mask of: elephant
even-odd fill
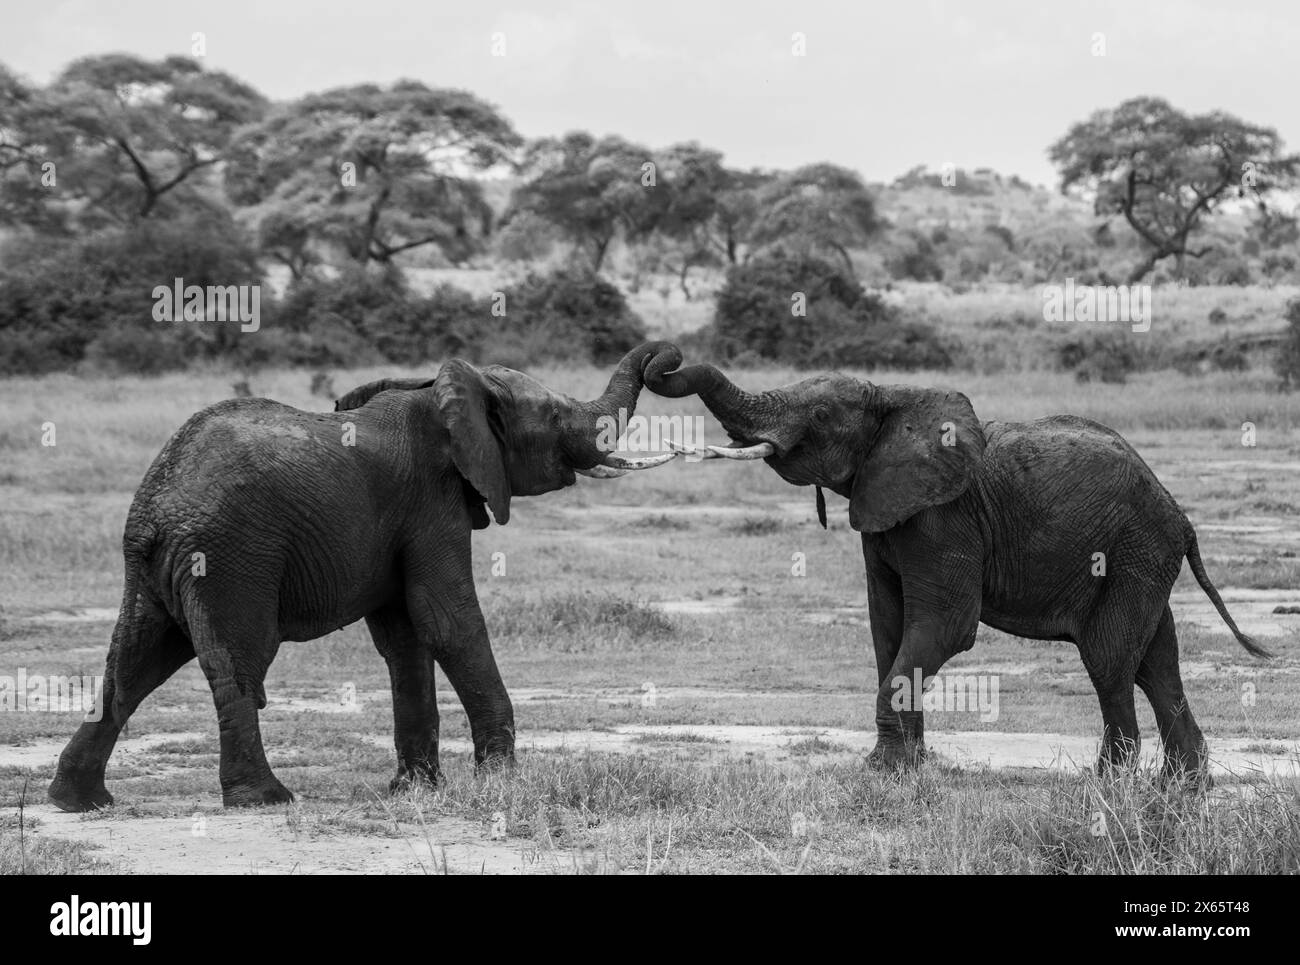
[[[467,712],[477,767],[511,762],[514,754],[514,712],[492,652],[471,569],[471,531],[508,522],[512,498],[542,494],[574,484],[575,473],[607,478],[664,463],[676,454],[628,459],[613,452],[603,428],[634,410],[647,373],[680,365],[680,352],[668,342],[646,342],[623,356],[599,399],[584,402],[556,393],[525,374],[496,365],[480,368],[456,358],[445,362],[433,379],[383,379],[347,392],[332,413],[305,412],[267,399],[230,399],[196,413],[171,437],[148,470],[129,510],[124,537],[125,587],[107,659],[97,718],[84,720],[60,756],[48,798],[63,811],[85,811],[113,803],[104,783],[105,767],[122,727],[144,698],[195,656],[211,686],[220,732],[220,783],[225,806],[258,805],[293,800],[267,764],[257,716],[266,705],[264,677],[282,641],[308,641],[364,618],[377,649],[387,662],[392,690],[397,771],[391,790],[440,778],[434,665],[441,667]]]
[[[928,681],[952,656],[972,648],[979,623],[1022,637],[1074,642],[1099,698],[1104,725],[1099,769],[1132,762],[1139,747],[1133,684],[1143,689],[1154,711],[1164,749],[1163,776],[1208,780],[1206,745],[1183,692],[1170,594],[1185,555],[1192,573],[1242,647],[1258,658],[1270,655],[1237,627],[1203,566],[1193,525],[1138,453],[1115,431],[1087,419],[1063,414],[1022,423],[979,421],[968,398],[959,392],[903,385],[877,385],[841,374],[821,375],[765,392],[745,392],[710,364],[654,372],[645,386],[673,399],[697,394],[733,442],[693,451],[707,458],[762,459],[790,484],[816,487],[818,518],[826,525],[823,487],[849,499],[849,526],[860,533],[867,580],[869,625],[879,676],[875,707],[876,742],[867,762],[877,768],[910,768],[925,756],[922,701],[896,699],[907,681]]]

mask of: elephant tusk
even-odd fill
[[[716,454],[693,446],[689,446],[670,440],[664,440],[664,446],[678,453],[703,459],[708,459],[719,458]]]
[[[705,447],[711,452],[720,457],[736,460],[753,460],[767,458],[775,453],[775,448],[772,443],[764,442],[752,446],[735,448],[710,445]]]
[[[582,469],[574,468],[574,472],[588,477],[601,479],[616,478],[626,475],[629,470],[613,468],[598,464],[588,469]]]
[[[669,453],[650,457],[627,458],[611,454],[607,455],[603,464],[608,467],[615,469],[632,471],[648,469],[663,465],[677,458],[678,452]]]

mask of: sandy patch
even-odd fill
[[[715,759],[758,757],[776,763],[820,757],[862,757],[876,744],[874,732],[829,728],[752,725],[691,725],[622,725],[599,731],[556,731],[522,732],[517,736],[516,751],[683,754],[696,758]],[[927,749],[957,765],[968,767],[1050,769],[1069,772],[1090,768],[1098,757],[1098,738],[1050,733],[1011,733],[991,731],[944,732],[926,730]],[[1300,780],[1300,741],[1268,741],[1268,752],[1250,749],[1261,742],[1247,739],[1208,739],[1212,772],[1218,775],[1259,776],[1263,774]],[[471,755],[473,746],[467,739],[446,739],[440,745],[444,755]],[[1161,751],[1159,739],[1149,735],[1141,749],[1142,761],[1159,766]],[[362,739],[391,752],[391,740],[368,736]],[[808,746],[814,740],[828,747]]]
[[[491,841],[488,828],[466,820],[451,818],[432,819],[422,827],[398,824],[399,836],[390,837],[391,823],[372,834],[294,818],[294,808],[224,811],[216,798],[202,801],[193,813],[172,817],[123,817],[68,814],[46,805],[27,808],[27,814],[41,822],[31,835],[83,841],[98,847],[97,858],[124,865],[126,870],[162,874],[376,874],[427,873],[506,874],[551,873],[575,868],[573,857],[560,849],[541,852],[528,840]]]
[[[45,612],[25,618],[23,622],[35,624],[98,623],[102,622],[111,623],[116,621],[119,614],[118,608],[112,607],[74,607]]]
[[[126,764],[150,769],[154,762],[144,757],[160,745],[196,740],[208,740],[210,735],[193,732],[178,732],[119,738],[110,761],[109,768]],[[19,745],[0,746],[0,766],[33,767],[55,767],[61,752],[71,738],[71,732],[64,738],[43,738]]]
[[[1300,590],[1225,588],[1220,587],[1220,594],[1238,626],[1245,634],[1261,637],[1293,636],[1300,628],[1300,614],[1276,614],[1272,612],[1278,605],[1300,605]],[[1176,623],[1191,623],[1204,628],[1228,633],[1227,628],[1211,601],[1199,589],[1176,592],[1171,595],[1171,605]]]

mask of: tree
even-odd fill
[[[1073,127],[1049,149],[1049,156],[1061,171],[1063,192],[1076,187],[1095,196],[1095,212],[1103,216],[1121,215],[1144,243],[1145,255],[1129,274],[1129,284],[1142,280],[1163,258],[1175,257],[1180,275],[1185,257],[1200,258],[1209,248],[1189,249],[1190,240],[1216,208],[1229,198],[1251,196],[1265,212],[1269,193],[1295,184],[1300,159],[1282,154],[1282,143],[1274,130],[1252,125],[1223,112],[1187,115],[1158,98],[1142,97],[1128,100],[1115,109],[1099,111]]]
[[[883,229],[884,223],[878,215],[872,195],[856,172],[827,163],[804,167],[777,177],[758,189],[756,196],[758,210],[749,241],[756,247],[779,243],[807,251],[827,248],[839,256],[851,275],[854,269],[847,249],[862,246]]]
[[[0,158],[9,200],[4,209],[6,218],[50,230],[92,229],[110,224],[125,225],[195,206],[211,206],[217,202],[202,195],[199,182],[221,159],[234,129],[263,115],[267,101],[251,87],[224,73],[206,71],[193,59],[177,56],[154,62],[121,53],[76,59],[45,89],[27,89],[6,72],[0,76]]]
[[[586,132],[572,132],[559,139],[547,138],[530,143],[522,166],[530,178],[513,192],[506,220],[527,211],[554,225],[567,239],[585,251],[594,271],[599,271],[612,241],[620,235],[630,243],[646,237],[657,227],[669,201],[666,185],[660,185],[658,169],[648,149],[616,137],[595,138]]]
[[[692,142],[671,146],[661,155],[660,170],[666,183],[667,201],[656,225],[665,259],[675,269],[683,295],[688,301],[692,297],[686,281],[689,271],[694,266],[709,267],[720,265],[726,252],[725,243],[721,241],[719,228],[725,230],[721,203],[732,182],[732,173],[723,166],[720,154]]]
[[[431,244],[457,262],[479,250],[492,225],[492,212],[476,174],[511,165],[522,138],[495,108],[465,91],[432,89],[417,81],[399,81],[387,89],[369,83],[307,96],[281,108],[239,134],[225,170],[227,191],[255,228],[264,251],[300,275],[311,264],[313,243],[336,244],[358,263],[389,263],[396,254]]]

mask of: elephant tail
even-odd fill
[[[1206,594],[1239,643],[1247,652],[1256,657],[1268,659],[1274,655],[1262,647],[1251,637],[1240,631],[1226,607],[1217,589],[1208,577],[1199,553],[1198,540],[1189,522],[1186,556],[1195,579]]]

